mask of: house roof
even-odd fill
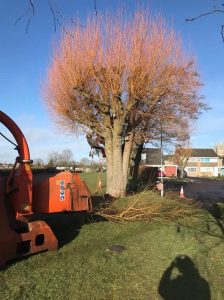
[[[143,151],[143,153],[146,153],[146,164],[151,165],[160,165],[161,163],[161,149],[157,148],[145,148]]]
[[[168,161],[172,161],[173,159],[173,155],[163,155],[164,160]]]
[[[212,149],[206,148],[208,149],[196,148],[192,148],[192,150],[191,148],[192,152],[190,156],[191,157],[218,157],[217,153]]]
[[[160,165],[161,163],[161,149],[159,148],[145,148],[142,153],[146,153],[146,164],[151,165]],[[206,148],[208,149],[198,148],[191,148],[192,152],[190,156],[191,157],[218,157],[217,153],[212,149]],[[174,155],[163,155],[163,165],[165,160],[172,160],[173,156]]]

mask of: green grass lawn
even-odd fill
[[[61,299],[66,300],[91,299],[141,299],[154,300],[158,299],[175,300],[189,299],[196,300],[205,299],[224,300],[224,287],[223,283],[224,273],[224,231],[222,222],[213,218],[208,212],[199,211],[186,220],[163,222],[153,222],[147,223],[139,222],[122,225],[106,221],[90,222],[82,217],[82,224],[77,223],[76,215],[66,214],[60,214],[56,215],[57,236],[62,247],[57,252],[48,252],[40,254],[15,262],[0,272],[0,299]],[[123,245],[127,250],[120,254],[116,254],[106,251],[107,247],[115,244]],[[92,174],[83,174],[86,180],[91,177],[90,189],[94,191],[97,180]],[[150,191],[144,196],[150,201],[159,201],[158,195]],[[167,197],[163,201],[176,201]]]
[[[106,173],[104,172],[96,172],[92,173],[81,173],[80,175],[82,179],[86,182],[92,194],[99,194],[103,192],[105,193],[106,189]],[[101,179],[102,183],[102,191],[101,191],[97,188],[97,184],[99,179]]]

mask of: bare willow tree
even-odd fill
[[[224,156],[224,143],[222,142],[223,143],[219,143],[215,144],[214,149],[218,156],[223,158]]]
[[[147,139],[153,130],[152,124],[161,124],[176,123],[183,118],[189,119],[197,116],[203,105],[197,93],[200,85],[192,58],[184,54],[179,36],[167,26],[161,16],[153,17],[142,11],[138,11],[131,17],[123,16],[121,12],[113,16],[109,15],[89,18],[85,26],[75,26],[67,29],[70,34],[63,34],[60,43],[54,50],[53,58],[48,69],[48,75],[44,90],[46,103],[51,113],[60,126],[72,132],[89,133],[93,132],[103,139],[104,143],[107,162],[107,193],[115,197],[125,196],[131,154],[133,145],[139,138]]]

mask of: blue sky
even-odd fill
[[[68,148],[73,151],[75,161],[83,157],[87,157],[90,149],[84,138],[71,135],[59,130],[51,119],[42,102],[41,85],[46,75],[46,70],[52,51],[52,43],[58,40],[60,28],[55,34],[52,16],[50,12],[47,0],[33,0],[35,7],[35,17],[28,13],[15,26],[15,22],[29,6],[29,0],[18,1],[14,0],[0,0],[0,109],[14,119],[26,136],[29,145],[32,159],[41,158],[46,160],[50,151],[61,151]],[[197,63],[203,85],[201,92],[205,97],[206,102],[213,107],[210,111],[203,113],[194,126],[194,130],[192,134],[192,141],[193,147],[213,147],[215,143],[224,141],[224,120],[223,116],[224,74],[224,44],[221,39],[220,32],[220,24],[224,23],[224,14],[212,15],[190,23],[185,22],[185,18],[194,16],[211,9],[212,5],[220,1],[210,0],[190,0],[186,1],[170,0],[147,0],[143,1],[125,0],[121,1],[111,0],[96,0],[97,10],[101,12],[107,10],[116,11],[121,5],[131,13],[139,6],[149,7],[153,12],[160,12],[174,27],[182,36],[186,49],[190,48],[197,58]],[[51,0],[53,6],[63,14],[65,21],[78,16],[84,25],[87,14],[94,14],[94,0],[61,0],[55,1]],[[16,154],[12,146],[0,138],[0,161],[13,161]],[[28,33],[25,32],[29,15],[31,19]],[[0,131],[10,135],[1,124]]]

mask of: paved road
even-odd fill
[[[217,202],[223,202],[224,204],[224,181],[222,180],[213,180],[197,178],[191,178],[191,182],[187,182],[184,186],[184,192],[187,197],[202,201],[204,205],[209,206]]]

